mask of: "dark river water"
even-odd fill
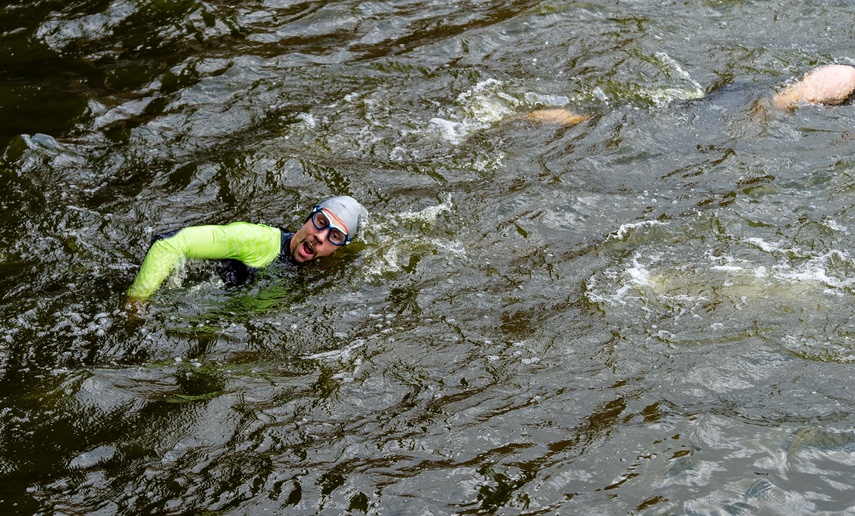
[[[855,104],[774,112],[765,103],[777,87],[820,63],[855,64],[855,5],[848,0],[334,1],[9,0],[0,9],[0,404],[0,508],[3,514],[790,514],[855,512],[855,400],[851,389],[855,356]],[[122,301],[154,234],[185,226],[238,220],[298,228],[314,203],[331,195],[352,195],[369,209],[369,223],[353,243],[332,257],[300,268],[273,265],[247,286],[224,288],[206,264],[189,264],[156,293],[144,314],[128,314]],[[522,114],[556,106],[592,117],[574,126],[532,122]]]

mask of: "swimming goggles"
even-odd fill
[[[335,246],[341,246],[347,244],[350,240],[346,232],[332,224],[328,216],[322,210],[319,205],[315,205],[311,217],[312,223],[315,228],[320,231],[329,228],[330,230],[327,235],[327,240]]]

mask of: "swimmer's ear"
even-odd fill
[[[560,108],[546,109],[532,111],[524,115],[524,118],[535,122],[557,124],[567,126],[575,125],[590,119],[590,115],[583,115],[574,113],[566,109]]]

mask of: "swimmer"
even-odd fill
[[[846,101],[855,91],[855,70],[852,66],[831,64],[818,67],[808,72],[799,80],[787,85],[773,97],[772,102],[773,106],[782,110],[795,108],[800,105],[835,105]]]
[[[135,280],[127,292],[128,305],[135,307],[153,295],[174,268],[186,258],[220,260],[220,274],[228,285],[236,285],[248,281],[258,269],[266,267],[275,260],[299,264],[331,255],[343,246],[351,242],[367,215],[367,211],[352,197],[338,196],[326,200],[315,206],[301,228],[293,234],[281,228],[243,222],[236,222],[226,225],[212,225],[194,226],[158,235],[147,252]]]
[[[818,67],[806,73],[801,79],[787,84],[770,99],[766,98],[757,101],[753,110],[756,114],[759,108],[772,108],[783,111],[793,109],[800,106],[815,105],[836,105],[844,102],[855,93],[855,67],[844,65],[831,64]],[[563,108],[551,108],[531,111],[521,117],[534,122],[569,126],[578,124],[592,118],[588,115],[578,114]]]

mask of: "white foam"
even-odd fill
[[[353,351],[363,346],[367,342],[363,339],[359,339],[339,350],[335,350],[313,354],[304,356],[303,358],[312,360],[317,359],[349,359]]]
[[[756,246],[760,249],[768,253],[778,252],[791,250],[781,246],[781,244],[767,242],[760,238],[754,237],[745,239],[745,241],[752,244]]]
[[[430,226],[434,225],[441,214],[452,211],[451,195],[447,195],[442,203],[415,211],[402,212],[390,216],[390,218],[374,227],[375,231],[382,242],[377,248],[382,250],[381,254],[370,256],[363,269],[366,277],[375,277],[391,272],[397,272],[401,270],[400,261],[405,260],[410,252],[419,252],[419,248],[429,248],[433,250],[441,250],[458,258],[466,257],[466,249],[462,242],[455,240],[450,240],[427,236],[425,230],[412,234],[402,235],[401,223],[417,223]]]
[[[440,249],[459,258],[462,258],[466,256],[466,249],[462,242],[454,240],[453,241],[443,240],[433,238],[429,240],[431,244]]]
[[[832,219],[825,219],[821,221],[821,223],[834,231],[842,233],[848,235],[849,233],[848,228],[845,226]]]
[[[404,220],[411,221],[417,220],[431,223],[435,223],[440,214],[450,211],[452,206],[450,195],[446,195],[446,199],[443,203],[433,206],[427,207],[419,211],[413,212],[404,212],[397,214],[397,218]]]
[[[433,132],[437,134],[443,139],[455,145],[459,145],[470,134],[471,130],[465,123],[452,121],[439,118],[432,118],[429,122]]]
[[[612,293],[610,293],[598,288],[598,281],[594,275],[586,283],[586,297],[593,303],[600,303],[613,306],[623,306],[627,305],[629,300],[638,299],[638,296],[629,296],[628,293],[634,291],[634,288],[628,285],[621,285]],[[611,276],[607,270],[606,276]]]
[[[316,121],[313,115],[309,113],[299,113],[296,118],[302,121],[303,125],[310,129],[316,128]]]
[[[609,238],[613,238],[619,240],[623,239],[627,234],[630,230],[647,226],[651,226],[662,225],[666,223],[660,221],[654,220],[650,220],[648,221],[642,221],[633,223],[629,223],[621,225],[618,230],[609,236]]]
[[[699,83],[692,78],[678,63],[665,52],[656,52],[654,56],[664,65],[671,69],[678,76],[687,82],[692,87],[683,89],[677,88],[667,88],[656,91],[652,97],[655,103],[675,101],[675,99],[686,100],[701,98],[704,96],[704,90]]]
[[[821,284],[836,290],[847,289],[855,284],[855,278],[840,278],[829,274],[830,262],[835,261],[847,262],[852,265],[852,260],[845,251],[833,250],[825,254],[811,259],[796,268],[782,265],[775,268],[775,277],[781,280],[796,283],[812,282]]]
[[[711,267],[711,270],[716,270],[720,271],[733,272],[743,271],[744,269],[742,267],[734,265],[715,265]]]
[[[633,266],[627,269],[627,273],[630,277],[631,281],[637,285],[650,286],[650,271],[645,267],[639,264],[637,258],[633,258]]]
[[[467,91],[458,95],[457,101],[475,120],[485,123],[491,123],[500,120],[512,112],[512,109],[508,106],[508,102],[514,105],[518,103],[513,97],[503,93],[500,89],[502,82],[491,78],[478,83]]]
[[[466,91],[458,95],[457,100],[461,111],[446,117],[435,117],[430,119],[429,124],[432,131],[443,139],[455,145],[460,144],[472,133],[486,128],[512,114],[519,101],[501,90],[502,82],[491,78],[479,82]]]

